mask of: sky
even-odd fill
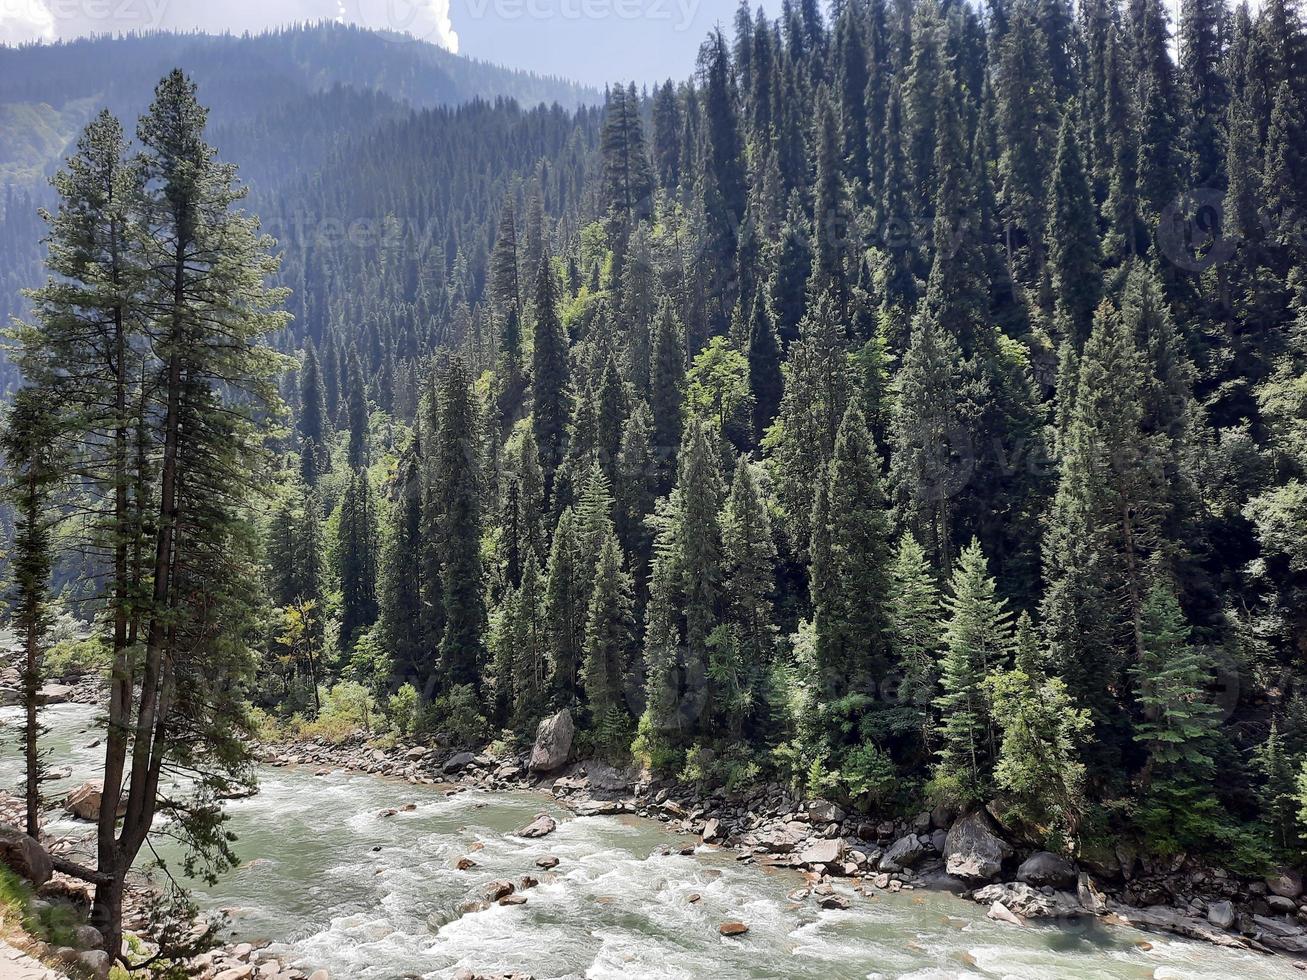
[[[0,0],[0,44],[156,29],[254,32],[294,22],[334,20],[401,32],[435,43],[455,52],[509,66],[570,78],[595,85],[621,80],[649,83],[670,77],[682,78],[691,73],[699,44],[716,23],[730,29],[738,0]],[[762,5],[772,16],[780,8],[780,0],[763,0]]]

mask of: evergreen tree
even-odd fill
[[[39,719],[40,693],[46,679],[44,668],[46,635],[51,622],[51,577],[54,560],[52,538],[60,517],[54,505],[54,494],[64,476],[66,460],[61,459],[58,411],[44,388],[28,386],[16,393],[0,441],[11,476],[4,492],[14,511],[13,542],[9,557],[11,583],[10,618],[23,646],[19,673],[24,711],[20,739],[24,757],[26,825],[27,836],[40,840],[40,817],[43,801],[41,783],[47,778],[39,739],[46,730]]]
[[[762,718],[764,687],[775,653],[776,633],[774,608],[776,551],[769,516],[749,458],[741,456],[736,467],[731,489],[721,514],[724,622],[714,643],[708,671],[721,692],[719,697],[731,734],[740,736],[749,720]]]
[[[327,413],[325,392],[316,350],[310,339],[306,346],[301,374],[300,408],[298,418],[298,426],[302,441],[301,477],[308,486],[316,485],[319,474],[329,471],[331,465],[328,444],[328,436],[330,429]]]
[[[945,647],[940,669],[942,693],[935,701],[941,715],[939,760],[932,779],[932,793],[940,798],[970,803],[985,798],[996,756],[995,715],[983,682],[991,672],[1005,669],[1012,643],[1010,616],[1003,600],[997,597],[995,581],[989,576],[986,559],[977,541],[962,550],[953,573],[949,596],[945,601],[949,616],[944,637]]]
[[[938,658],[942,625],[942,609],[934,574],[924,550],[910,533],[900,536],[890,573],[888,613],[890,647],[903,677],[899,695],[910,716],[907,720],[924,750],[933,748],[935,723],[934,706],[939,680]]]
[[[336,575],[341,587],[340,649],[347,655],[351,652],[361,632],[371,626],[378,614],[377,595],[377,532],[374,497],[366,470],[356,470],[351,476],[340,506],[336,547]]]
[[[1079,760],[1079,746],[1092,726],[1087,711],[1073,704],[1061,679],[1047,675],[1043,652],[1028,615],[1023,612],[1016,625],[1013,669],[989,675],[988,689],[1000,735],[1000,746],[994,772],[995,784],[1009,795],[1007,806],[1020,818],[1041,829],[1050,846],[1066,848],[1073,843],[1085,809],[1085,767]]]
[[[531,380],[533,429],[540,456],[540,464],[544,479],[546,498],[552,501],[555,474],[562,462],[566,448],[566,434],[571,415],[570,371],[566,338],[557,309],[556,285],[552,269],[548,260],[542,260],[538,268],[535,308],[535,330]]]
[[[629,730],[625,703],[626,682],[633,662],[634,634],[632,583],[629,573],[624,569],[621,548],[611,530],[605,537],[600,548],[589,602],[582,676],[592,718],[597,728],[606,733],[618,733]],[[608,748],[622,748],[624,744],[608,744]]]
[[[471,685],[480,690],[486,621],[483,569],[481,558],[482,510],[481,497],[483,487],[479,457],[480,429],[473,385],[462,360],[456,357],[448,363],[441,379],[439,415],[441,422],[435,452],[436,493],[442,517],[441,527],[442,593],[444,604],[444,628],[440,646],[440,662],[445,678],[450,685]]]
[[[556,696],[562,704],[572,704],[578,695],[586,621],[588,596],[582,591],[583,553],[574,513],[571,508],[565,508],[560,516],[554,533],[548,564],[545,591],[545,616],[551,654],[550,663]]]
[[[352,471],[362,469],[370,465],[369,409],[363,371],[357,347],[351,346],[348,363],[348,396],[347,400],[348,448],[347,460]]]

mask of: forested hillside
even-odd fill
[[[776,22],[741,6],[733,34],[708,37],[692,80],[611,87],[602,114],[482,103],[388,120],[365,139],[326,147],[309,133],[296,177],[256,207],[286,253],[278,278],[295,319],[273,342],[296,355],[281,387],[290,411],[261,484],[272,499],[240,512],[262,535],[265,593],[223,596],[251,614],[260,665],[248,690],[264,724],[338,737],[360,718],[463,744],[528,740],[547,713],[570,707],[585,751],[729,790],[767,779],[877,812],[988,805],[1014,837],[1087,856],[1124,841],[1153,855],[1200,854],[1245,872],[1302,852],[1307,790],[1307,701],[1302,696],[1307,574],[1307,33],[1291,0],[1228,9],[1215,0],[1185,0],[1174,27],[1161,0],[996,0],[984,8],[944,1],[799,0]],[[124,565],[114,575],[126,595],[150,580]],[[43,296],[46,332],[66,300],[53,287]],[[254,132],[219,146],[236,163]],[[366,116],[368,96],[331,93]]]
[[[51,202],[47,180],[84,125],[103,107],[129,122],[146,109],[154,82],[175,65],[183,65],[201,88],[210,114],[210,138],[227,159],[240,161],[242,181],[252,189],[251,207],[273,226],[294,266],[313,265],[315,244],[349,236],[365,250],[389,212],[360,210],[373,202],[349,199],[359,175],[347,161],[354,145],[406,163],[386,176],[413,232],[456,252],[466,237],[469,263],[483,263],[479,243],[493,235],[494,207],[452,209],[402,198],[440,191],[457,200],[483,193],[491,203],[502,197],[502,188],[490,189],[504,173],[528,173],[534,153],[550,160],[544,128],[570,131],[577,107],[601,102],[601,94],[571,83],[494,66],[453,55],[436,46],[341,25],[323,24],[252,36],[159,33],[0,49],[0,323],[26,310],[19,292],[39,280],[41,227],[35,211]],[[536,135],[516,140],[521,152],[510,148],[508,131],[519,114],[526,116],[538,105],[565,107],[552,121],[534,124]],[[504,137],[502,161],[486,149],[474,168],[460,148],[470,141],[454,134],[472,127],[487,141]],[[471,110],[476,120],[459,121],[454,109],[480,101],[496,107]],[[16,377],[7,364],[0,367],[0,388],[12,389]],[[419,156],[388,143],[421,139]],[[487,189],[471,193],[466,182],[484,178]],[[414,136],[399,133],[413,114]]]
[[[1304,612],[1304,322],[1305,36],[1295,8],[1273,1],[1259,12],[1186,2],[1173,39],[1165,6],[1024,0],[988,6],[849,0],[825,22],[814,3],[798,3],[777,23],[741,8],[733,38],[709,37],[693,81],[609,91],[595,174],[581,178],[581,155],[503,202],[489,268],[435,262],[462,301],[450,317],[397,316],[364,300],[378,274],[342,274],[351,306],[301,359],[286,484],[268,530],[273,603],[295,618],[313,603],[320,655],[274,647],[266,707],[308,711],[309,665],[362,684],[401,724],[530,734],[543,714],[563,704],[580,713],[591,747],[713,782],[774,778],[882,808],[930,797],[962,805],[994,800],[1007,821],[1069,848],[1129,836],[1159,853],[1216,851],[1250,866],[1298,843],[1297,761],[1307,746],[1299,694]],[[415,359],[406,324],[437,329],[442,355]],[[541,196],[564,217],[557,230],[541,225]]]

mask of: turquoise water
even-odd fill
[[[862,897],[843,887],[853,906],[847,911],[825,911],[787,897],[803,880],[797,875],[739,863],[733,853],[702,847],[692,856],[659,856],[662,846],[689,844],[656,822],[632,818],[574,818],[545,797],[527,793],[459,793],[358,774],[315,776],[310,768],[264,770],[259,795],[230,805],[242,867],[198,896],[205,907],[229,911],[233,939],[272,941],[290,962],[328,969],[336,980],[394,980],[406,977],[450,977],[462,966],[485,972],[519,970],[541,978],[616,978],[705,980],[723,978],[914,978],[1244,978],[1301,977],[1286,959],[1229,951],[1168,936],[1111,928],[1012,927],[988,921],[981,906],[946,895],[917,892]],[[47,710],[53,765],[70,765],[75,772],[57,790],[93,776],[100,750],[87,747],[99,736],[87,708],[60,705]],[[525,905],[459,912],[494,879],[519,880],[524,874],[539,878]],[[0,788],[18,788],[22,764],[11,737],[0,746]],[[561,824],[555,834],[530,842],[510,835],[540,812],[550,812]],[[717,927],[726,920],[744,921],[751,931],[739,939],[723,939]],[[547,853],[560,859],[554,872],[541,871],[534,862]],[[410,803],[416,808],[385,818],[380,811]],[[52,830],[87,828],[61,817]],[[478,866],[459,872],[460,857],[471,857]]]

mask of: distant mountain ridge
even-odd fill
[[[509,98],[527,106],[557,103],[568,110],[603,101],[600,91],[560,79],[514,70],[453,54],[431,43],[348,25],[321,23],[250,35],[157,32],[0,48],[0,185],[31,186],[43,182],[92,113],[105,106],[131,124],[148,103],[154,83],[168,70],[180,65],[197,81],[214,132],[229,131],[274,114],[294,116],[296,108],[335,88],[349,88],[374,97],[381,122],[407,110],[459,105],[477,99]]]

